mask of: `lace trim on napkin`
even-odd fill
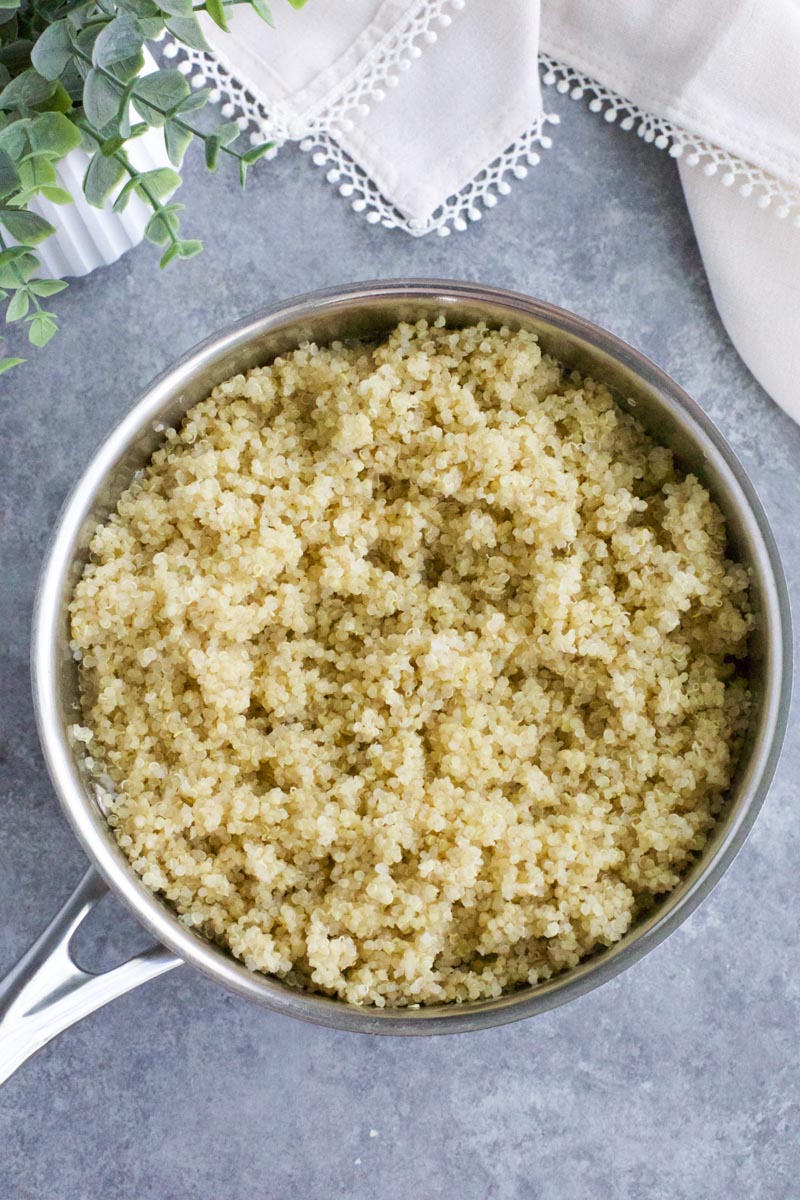
[[[317,167],[326,168],[326,181],[338,187],[340,195],[349,200],[354,211],[363,214],[370,224],[379,224],[388,229],[399,229],[418,237],[433,232],[444,238],[453,231],[462,232],[482,217],[482,206],[490,210],[497,204],[498,198],[509,194],[513,187],[508,176],[520,180],[528,176],[529,168],[540,163],[539,149],[549,149],[553,140],[544,132],[548,123],[558,124],[558,115],[542,114],[537,121],[489,164],[481,170],[465,188],[445,200],[426,221],[409,220],[384,198],[375,184],[366,173],[341,147],[330,134],[302,140],[299,149],[312,153],[312,161]]]
[[[253,124],[258,131],[250,135],[254,143],[267,139],[276,142],[277,148],[287,141],[352,129],[351,113],[366,115],[372,104],[383,99],[388,89],[398,86],[401,73],[409,69],[413,61],[421,57],[425,46],[435,43],[439,37],[435,27],[446,28],[453,22],[449,10],[461,11],[467,0],[426,0],[382,38],[361,64],[343,83],[340,91],[319,110],[309,112],[302,122],[278,101],[268,108],[214,55],[189,48],[170,39],[165,42],[164,55],[169,58],[180,56],[177,68],[190,77],[193,87],[209,86],[212,90],[212,101],[222,104],[223,116],[237,119],[242,130]]]
[[[336,141],[337,132],[352,129],[351,113],[367,114],[371,105],[384,99],[387,89],[399,86],[400,77],[438,36],[435,26],[445,29],[453,22],[449,10],[462,10],[467,0],[428,0],[376,47],[333,102],[305,121],[302,130],[280,103],[267,108],[218,57],[165,40],[164,57],[178,59],[177,68],[189,78],[193,88],[210,87],[212,102],[219,104],[224,117],[235,120],[243,131],[250,129],[250,142],[255,145],[267,140],[276,143],[266,156],[273,159],[286,141],[298,141],[302,151],[310,152],[313,164],[325,170],[326,178],[369,223],[402,230],[416,237],[434,232],[443,237],[466,229],[482,217],[482,206],[489,209],[512,190],[512,181],[524,179],[540,159],[540,151],[553,145],[545,126],[559,123],[558,115],[545,113],[488,164],[460,192],[445,199],[424,223],[409,219],[382,195],[376,184]]]
[[[539,55],[543,83],[576,100],[589,97],[589,111],[601,114],[608,123],[618,122],[623,131],[634,131],[646,142],[668,152],[675,159],[682,158],[690,167],[700,166],[708,177],[719,175],[720,183],[726,187],[736,186],[741,196],[753,199],[761,209],[771,208],[779,219],[793,218],[794,225],[800,228],[800,192],[789,184],[740,158],[696,136],[666,120],[644,111],[590,77],[544,54]]]
[[[418,237],[435,231],[440,237],[465,230],[511,190],[513,179],[523,179],[540,160],[539,150],[553,145],[545,126],[559,123],[558,115],[544,113],[458,193],[447,198],[425,222],[410,220],[382,195],[374,181],[340,146],[335,135],[352,127],[351,113],[365,114],[400,82],[400,77],[438,36],[434,26],[449,27],[452,19],[447,9],[462,10],[466,0],[429,0],[381,42],[332,103],[306,120],[301,129],[279,103],[268,109],[217,57],[166,40],[163,53],[168,58],[178,58],[177,66],[195,88],[211,87],[211,101],[221,106],[222,114],[249,132],[253,145],[268,140],[276,143],[265,157],[274,158],[285,141],[296,141],[350,205],[371,224],[404,231]],[[643,110],[567,64],[540,53],[539,64],[544,83],[578,101],[589,96],[589,109],[648,142],[693,166],[701,166],[706,176],[718,175],[723,186],[736,187],[741,195],[800,226],[800,192],[784,181],[669,122]]]

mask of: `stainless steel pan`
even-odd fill
[[[467,283],[403,281],[349,286],[305,296],[259,313],[208,339],[160,377],[146,391],[98,451],[68,501],[57,524],[41,578],[34,623],[33,654],[34,699],[43,750],[61,804],[92,864],[73,896],[0,987],[0,1081],[66,1026],[131,988],[186,961],[231,990],[291,1017],[358,1032],[414,1035],[475,1030],[535,1015],[587,992],[634,963],[671,933],[712,889],[741,846],[769,787],[785,728],[790,686],[791,642],[787,592],[775,545],[760,503],[731,449],[697,405],[660,369],[619,339],[573,314],[525,296]],[[535,330],[544,348],[565,362],[605,380],[619,395],[636,403],[636,414],[654,436],[673,448],[682,466],[703,478],[727,517],[733,552],[749,566],[758,618],[748,666],[755,702],[751,729],[727,808],[703,854],[678,887],[618,944],[549,982],[492,1001],[391,1011],[363,1008],[291,989],[276,979],[257,974],[181,924],[172,909],[146,889],[120,850],[99,808],[78,747],[71,745],[67,729],[77,718],[78,674],[68,645],[67,604],[86,559],[89,536],[158,445],[164,425],[173,425],[219,381],[267,360],[309,336],[320,341],[381,333],[399,321],[442,312],[455,323],[482,319]],[[72,962],[70,945],[74,930],[109,887],[155,937],[158,945],[106,974],[88,975]]]

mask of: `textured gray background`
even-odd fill
[[[800,1194],[797,925],[798,891],[797,783],[800,753],[791,734],[776,781],[748,844],[714,894],[670,940],[623,976],[568,1007],[518,1025],[465,1036],[410,1041],[375,1039],[301,1025],[230,997],[188,968],[181,968],[93,1015],[49,1045],[0,1090],[0,1196],[5,1200],[317,1200],[485,1200],[797,1198]],[[640,346],[690,391],[719,424],[749,469],[773,522],[796,599],[800,593],[800,431],[764,394],[738,360],[715,314],[671,159],[564,100],[556,150],[494,212],[464,235],[420,240],[368,227],[296,152],[259,171],[245,199],[231,178],[205,178],[197,165],[188,171],[186,229],[206,241],[204,256],[159,275],[152,250],[144,246],[57,298],[64,330],[46,351],[0,384],[2,531],[3,752],[0,818],[0,972],[10,967],[75,884],[86,863],[57,806],[38,748],[29,693],[27,650],[31,602],[43,548],[60,503],[100,438],[116,423],[147,380],[200,338],[259,306],[301,291],[356,279],[407,275],[463,277],[516,288],[573,308]],[[86,964],[113,963],[146,939],[115,901],[105,900],[82,941]]]

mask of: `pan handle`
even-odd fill
[[[0,984],[0,1085],[14,1073],[22,1063],[59,1033],[90,1013],[133,988],[179,965],[182,960],[159,944],[104,973],[92,974],[79,968],[71,956],[71,942],[77,929],[108,889],[99,873],[91,866],[72,894],[41,935]]]

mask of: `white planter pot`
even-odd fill
[[[73,204],[56,205],[38,196],[29,206],[52,224],[57,231],[36,247],[36,254],[41,259],[43,274],[60,278],[86,275],[97,268],[115,262],[123,253],[140,243],[152,211],[137,196],[132,196],[125,210],[118,214],[112,212],[113,197],[102,210],[89,205],[83,194],[82,185],[90,157],[83,150],[77,149],[68,154],[57,166],[58,183],[73,195]],[[148,170],[169,165],[161,129],[151,129],[130,144],[128,151],[132,163],[139,170]]]

